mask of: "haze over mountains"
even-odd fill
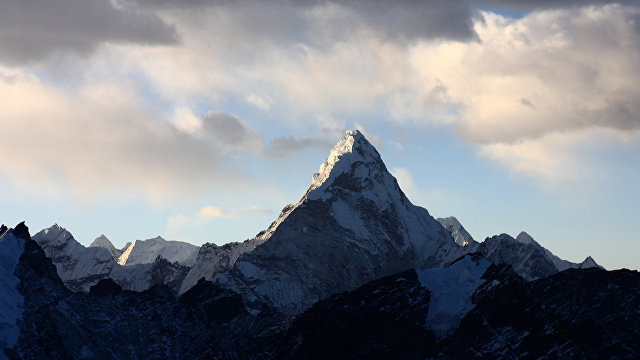
[[[313,352],[340,350],[345,358],[375,353],[371,338],[390,346],[377,355],[410,357],[467,358],[471,354],[455,346],[460,343],[479,349],[473,357],[559,357],[575,358],[592,346],[595,354],[637,355],[640,348],[637,338],[624,349],[614,344],[631,339],[639,324],[640,276],[635,272],[606,272],[590,258],[578,264],[559,259],[523,231],[515,238],[503,233],[477,243],[456,218],[434,219],[427,210],[409,201],[371,143],[358,131],[347,131],[315,174],[307,191],[297,203],[286,206],[273,223],[253,239],[221,246],[206,244],[199,248],[187,243],[156,238],[132,243],[117,250],[105,236],[98,237],[88,248],[78,243],[68,231],[56,224],[31,236],[23,223],[12,229],[3,228],[0,236],[3,276],[1,301],[11,310],[0,319],[1,344],[10,358],[40,357],[131,358],[143,357],[304,358]],[[605,340],[599,345],[581,343],[579,337],[585,329],[559,321],[550,321],[549,329],[534,320],[550,311],[559,319],[570,319],[574,312],[587,311],[577,319],[589,322],[596,315],[603,319],[590,324]],[[579,296],[599,295],[588,306],[605,306],[616,298],[626,301],[626,311],[598,310],[592,313],[563,288],[553,285],[552,278],[575,287]],[[351,333],[360,343],[342,344],[339,336],[347,336],[361,325],[373,332],[366,337]],[[337,341],[335,349],[318,350],[317,331],[328,341]],[[496,310],[509,312],[508,323],[495,315]],[[138,326],[149,330],[142,338],[135,340]],[[408,338],[383,337],[396,330]],[[467,338],[474,327],[482,330],[478,337]],[[625,285],[615,289],[602,285],[611,282]],[[393,348],[391,341],[399,341],[404,350]],[[333,335],[324,332],[327,326],[337,329]],[[422,344],[407,354],[414,341]],[[551,333],[562,333],[561,337],[549,338]],[[478,316],[488,319],[488,323],[478,322]],[[553,295],[562,293],[565,301]],[[80,329],[91,329],[82,335]]]

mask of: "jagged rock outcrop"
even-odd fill
[[[156,239],[146,240],[162,246],[143,246],[145,251],[139,250],[138,262],[134,265],[123,266],[117,263],[113,255],[115,248],[106,237],[102,236],[95,240],[90,247],[85,247],[74,239],[71,233],[59,225],[54,225],[37,233],[33,238],[43,249],[48,257],[52,259],[63,282],[70,290],[88,292],[92,286],[102,279],[111,278],[126,290],[142,291],[158,284],[165,284],[177,294],[190,267],[179,263],[169,261],[160,255],[156,255],[154,259],[147,263],[142,263],[142,259],[147,257],[155,250],[161,250],[158,252],[173,254],[174,257],[191,261],[188,254],[196,247],[190,244],[182,243],[177,246],[171,242]],[[172,246],[175,251],[170,250]]]
[[[515,239],[509,235],[503,234],[488,238],[482,243],[477,243],[455,217],[437,219],[451,234],[459,245],[463,246],[468,253],[479,251],[488,259],[497,264],[504,263],[510,265],[519,275],[528,280],[533,280],[549,276],[557,272],[572,268],[600,267],[590,256],[581,263],[573,263],[560,258],[534,240],[527,232],[521,232]]]
[[[206,243],[201,246],[194,264],[182,282],[179,293],[181,294],[185,292],[195,285],[200,279],[211,280],[219,274],[223,273],[231,269],[240,255],[246,252],[251,251],[258,245],[265,241],[259,237],[256,238],[239,243],[239,242],[228,243],[221,246],[210,243]]]

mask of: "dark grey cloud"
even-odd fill
[[[314,147],[330,149],[331,145],[329,141],[321,139],[305,138],[298,140],[290,135],[283,137],[278,137],[272,140],[267,151],[267,155],[271,157],[282,157],[292,153],[302,151],[308,148],[312,148]]]
[[[223,112],[215,111],[210,111],[202,119],[202,134],[216,146],[229,150],[246,151],[256,153],[262,152],[263,146],[263,141],[259,134],[254,130],[245,122],[237,117]]]
[[[612,3],[631,3],[631,1],[623,1],[623,2],[612,0],[479,0],[473,3],[482,6],[482,5],[487,6],[497,9],[504,8],[508,9],[531,10],[551,9],[572,7],[577,6],[585,6]]]
[[[209,7],[231,8],[250,13],[252,8],[260,8],[261,17],[249,22],[243,22],[244,26],[288,30],[292,27],[308,27],[309,15],[316,10],[329,9],[327,13],[336,17],[321,31],[332,39],[336,37],[348,37],[359,23],[366,24],[377,32],[381,37],[393,40],[412,41],[420,39],[428,39],[443,38],[461,40],[473,39],[475,34],[472,27],[472,21],[475,11],[466,0],[450,0],[445,2],[437,0],[398,0],[394,1],[376,0],[346,0],[338,1],[316,0],[249,0],[239,1],[217,0],[138,0],[138,4],[145,8],[170,10]],[[332,13],[331,7],[340,7],[352,12],[357,20],[341,18],[339,13]],[[297,31],[290,31],[285,35],[294,41],[298,41],[304,28]],[[314,33],[307,36],[313,37]]]
[[[519,102],[520,102],[521,105],[527,107],[531,109],[535,109],[535,107],[534,105],[529,99],[525,98],[521,98]]]
[[[178,38],[175,28],[165,22],[153,13],[130,6],[116,7],[108,0],[3,0],[0,6],[0,62],[11,65],[18,65],[43,59],[52,53],[61,52],[72,52],[78,54],[87,54],[104,42],[118,43],[165,44],[176,43]]]

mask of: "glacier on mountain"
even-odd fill
[[[416,270],[420,284],[431,292],[426,324],[438,337],[442,337],[455,330],[462,319],[473,307],[472,296],[476,289],[485,282],[482,277],[491,263],[478,254],[473,255],[467,255],[447,267]]]

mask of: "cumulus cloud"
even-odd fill
[[[51,54],[70,52],[78,54],[87,54],[103,43],[175,44],[178,38],[174,27],[166,23],[154,14],[124,5],[125,2],[118,2],[121,6],[114,6],[115,2],[107,0],[38,0],[30,1],[8,0],[2,2],[2,10],[0,16],[0,62],[12,65],[18,65],[42,59]]]
[[[113,8],[118,12],[157,19],[171,36],[157,40],[155,44],[180,36],[181,42],[172,46],[130,46],[122,42],[155,43],[150,39],[112,35],[92,36],[91,48],[108,41],[90,61],[77,69],[79,79],[90,79],[91,85],[81,83],[71,96],[65,88],[65,79],[48,77],[46,85],[25,71],[0,71],[0,88],[9,96],[1,98],[3,131],[2,163],[16,175],[50,175],[73,184],[91,183],[95,176],[98,186],[137,182],[133,179],[151,173],[157,186],[146,186],[153,181],[144,179],[137,188],[162,193],[192,176],[195,182],[213,178],[228,179],[220,155],[246,152],[274,157],[324,144],[308,134],[316,130],[322,136],[336,136],[356,120],[369,128],[368,118],[393,124],[454,126],[463,139],[479,145],[481,155],[528,174],[554,174],[534,152],[547,146],[545,155],[562,159],[564,169],[582,169],[569,163],[585,160],[572,150],[580,141],[567,141],[571,146],[551,146],[589,129],[606,129],[621,133],[640,130],[640,43],[637,7],[614,5],[558,8],[550,11],[533,11],[516,20],[471,9],[466,2],[402,1],[398,4],[379,1],[236,2],[195,0],[186,2],[141,2]],[[267,120],[288,131],[305,130],[307,137],[280,137],[267,144],[246,120],[220,111],[194,115],[193,109],[222,109],[228,103],[247,103],[269,112]],[[32,137],[25,142],[36,145],[24,153],[38,160],[26,165],[3,156],[18,158],[20,145],[10,132]],[[82,170],[64,172],[50,169],[51,153],[73,160]],[[164,116],[166,123],[154,121],[158,116],[143,105],[150,98],[159,109],[171,109]],[[107,164],[108,177],[97,177],[96,163]],[[532,7],[553,6],[552,1],[531,1]],[[41,126],[32,119],[57,119]],[[95,73],[109,74],[95,81]],[[121,76],[109,83],[110,74]],[[65,143],[70,150],[55,145]],[[24,99],[35,101],[29,107]],[[60,128],[74,130],[63,134]]]
[[[7,178],[17,185],[35,189],[59,186],[80,197],[91,196],[104,191],[141,193],[159,199],[216,185],[230,185],[238,180],[238,173],[221,159],[219,154],[208,142],[180,131],[169,123],[158,119],[158,115],[142,106],[136,94],[121,87],[104,84],[84,87],[76,93],[67,93],[42,83],[37,78],[25,76],[22,80],[11,82],[0,82],[0,122],[2,126],[0,133],[0,167]]]
[[[423,78],[439,78],[452,100],[460,104],[460,117],[456,125],[459,134],[468,140],[481,145],[481,154],[491,157],[520,172],[548,177],[558,176],[570,178],[580,173],[582,166],[575,162],[588,162],[579,156],[572,156],[575,134],[589,132],[597,135],[599,128],[620,132],[638,132],[640,128],[640,66],[640,30],[637,25],[638,9],[616,5],[605,5],[561,10],[534,12],[520,19],[508,19],[492,13],[484,13],[484,21],[476,23],[475,28],[480,42],[469,43],[423,44],[412,49],[412,57]]]
[[[220,111],[211,111],[204,115],[201,124],[201,131],[203,136],[217,146],[230,150],[243,152],[248,151],[257,154],[262,152],[264,145],[262,137],[244,121],[237,117]]]
[[[254,94],[251,94],[245,97],[245,101],[246,101],[251,104],[264,111],[268,111],[269,110],[271,106],[269,101],[262,97],[258,95]]]
[[[176,214],[169,217],[166,224],[166,229],[170,234],[190,226],[201,226],[207,223],[213,218],[229,218],[232,216],[220,207],[210,206],[204,206],[195,213],[190,215]]]

